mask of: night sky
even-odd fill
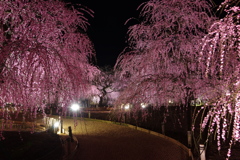
[[[86,6],[94,11],[94,18],[88,17],[90,25],[88,30],[88,34],[90,38],[94,44],[96,53],[96,65],[101,67],[107,65],[114,66],[115,63],[118,56],[123,50],[126,45],[128,27],[134,24],[138,23],[137,20],[132,20],[126,24],[125,23],[128,19],[133,17],[138,18],[139,13],[138,6],[144,2],[149,0],[68,0],[72,2],[80,4]],[[223,0],[215,0],[218,2]]]
[[[118,56],[123,50],[126,45],[126,38],[128,27],[133,24],[138,22],[133,20],[131,20],[126,26],[125,23],[129,18],[133,17],[137,18],[140,11],[137,11],[137,7],[142,3],[147,0],[120,0],[122,1],[114,0],[70,0],[74,3],[77,3],[86,6],[94,11],[94,18],[88,17],[90,24],[88,31],[88,35],[94,44],[96,52],[97,60],[96,64],[101,67],[107,65],[114,66],[115,63]]]

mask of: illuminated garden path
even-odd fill
[[[73,129],[73,133],[78,139],[79,143],[79,147],[73,159],[76,160],[187,160],[187,154],[184,150],[174,143],[163,138],[143,132],[124,126],[111,123],[107,123],[99,121],[91,120],[78,120],[78,126],[74,129],[73,119],[64,119],[63,126],[66,130],[71,125]]]

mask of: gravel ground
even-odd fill
[[[188,155],[184,150],[174,143],[163,138],[143,132],[130,128],[126,126],[92,120],[77,120],[77,127],[73,128],[74,124],[72,119],[64,119],[63,126],[65,129],[72,125],[73,130],[73,134],[78,138],[79,143],[79,147],[73,159],[76,160],[140,160],[188,160]]]

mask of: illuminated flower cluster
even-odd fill
[[[0,92],[0,107],[4,107],[9,103],[21,110],[25,112],[29,109],[33,112],[40,108],[43,112],[45,107],[49,104],[57,102],[65,111],[72,101],[76,101],[84,96],[90,80],[93,76],[92,73],[97,69],[88,62],[94,54],[92,44],[85,32],[89,23],[84,16],[84,12],[91,14],[90,10],[83,9],[74,7],[61,1],[55,0],[15,0],[17,1],[8,0],[0,1]],[[2,112],[0,118],[6,118]]]
[[[206,116],[203,120],[201,125],[203,129],[208,126],[208,134],[216,133],[217,137],[218,149],[221,150],[221,141],[225,141],[229,134],[230,136],[231,134],[230,147],[228,151],[227,160],[231,154],[231,145],[240,140],[240,84],[240,60],[239,62],[240,54],[240,7],[234,6],[230,6],[231,1],[224,1],[221,6],[225,6],[225,10],[227,13],[225,17],[213,23],[209,30],[209,33],[204,37],[202,46],[202,50],[200,53],[200,59],[198,59],[202,62],[203,75],[218,86],[215,86],[215,91],[219,93],[217,97],[214,98],[210,95],[206,95],[211,97],[207,105],[211,106]]]

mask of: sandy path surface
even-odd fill
[[[163,138],[143,132],[124,126],[111,123],[107,123],[99,121],[89,120],[77,120],[78,126],[74,129],[73,119],[64,119],[63,126],[66,130],[71,125],[73,130],[73,135],[77,136],[79,143],[79,147],[73,159],[76,160],[187,160],[187,153],[181,148],[177,145]]]

